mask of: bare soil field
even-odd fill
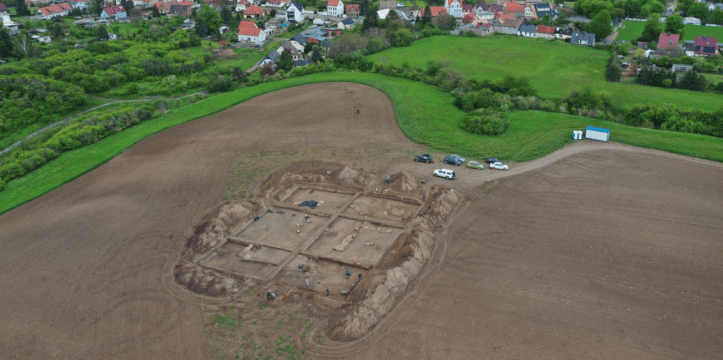
[[[255,98],[226,111],[164,131],[141,142],[103,166],[50,193],[0,216],[0,355],[4,359],[195,359],[228,358],[249,353],[296,356],[294,346],[306,349],[302,357],[378,359],[565,358],[723,359],[723,212],[722,165],[621,145],[583,141],[530,163],[514,164],[509,171],[457,169],[459,179],[452,182],[430,177],[435,166],[410,162],[412,155],[425,149],[408,141],[397,125],[391,100],[378,90],[357,84],[333,83],[293,88]],[[278,302],[263,302],[264,287],[241,288],[246,301],[230,305],[229,299],[199,295],[176,283],[173,272],[196,230],[225,199],[254,198],[267,176],[282,169],[298,173],[324,171],[331,165],[362,167],[380,185],[388,174],[404,171],[426,181],[425,190],[438,185],[453,188],[464,199],[448,224],[433,224],[446,229],[430,245],[430,258],[400,302],[377,302],[387,315],[379,316],[360,299],[333,315],[305,297],[281,294]],[[326,281],[346,269],[353,258],[315,261],[317,272],[310,279],[296,267],[308,257],[302,252],[288,259],[302,244],[284,238],[295,229],[283,207],[310,199],[308,188],[290,188],[290,195],[255,225],[235,224],[228,229],[232,235],[225,244],[206,242],[200,264],[263,277],[275,275],[278,287],[298,288],[304,279]],[[325,203],[307,214],[320,222],[345,213],[326,227],[309,227],[309,236],[322,232],[306,250],[315,257],[329,257],[328,247],[347,237],[366,215],[388,222],[349,246],[350,253],[364,253],[353,247],[372,242],[381,248],[362,257],[375,267],[354,268],[366,279],[371,271],[395,268],[394,259],[410,257],[410,237],[392,223],[411,221],[417,208],[401,201],[321,191],[316,195]],[[339,280],[329,301],[344,301],[338,290],[348,285],[348,280]],[[225,282],[202,283],[196,289],[223,291]],[[250,241],[273,239],[239,257]],[[280,344],[276,352],[259,347],[265,340]],[[260,215],[267,209],[253,203],[248,214]],[[396,191],[408,191],[402,182],[389,184]],[[368,317],[350,323],[353,311]]]

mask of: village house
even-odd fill
[[[347,4],[346,6],[345,4],[347,17],[356,18],[360,17],[360,5],[358,4]]]
[[[461,18],[462,16],[462,5],[460,0],[445,0],[445,2],[444,6],[447,11],[448,14],[456,18]]]
[[[263,43],[266,39],[266,33],[259,28],[254,21],[240,21],[238,29],[238,42],[244,42],[258,44]]]
[[[337,23],[337,27],[340,29],[347,30],[353,30],[356,24],[356,22],[351,18],[344,18],[343,20]]]
[[[192,14],[192,9],[191,5],[179,4],[175,4],[170,6],[168,11],[166,12],[167,16],[177,16],[185,18],[189,18]],[[181,3],[185,3],[188,1],[185,1]]]
[[[268,1],[265,5],[265,6],[275,8],[285,8],[288,4],[288,0],[268,0]]]
[[[83,10],[86,10],[88,7],[88,0],[72,0],[67,2],[73,9]]]
[[[504,10],[501,5],[483,3],[485,4],[477,4],[475,7],[475,12],[478,18],[483,19],[487,19],[491,20],[495,18],[495,13],[502,13]]]
[[[38,9],[37,14],[37,18],[46,20],[57,17],[67,16],[73,8],[67,3],[61,3],[57,4],[48,6]]]
[[[296,1],[292,1],[287,8],[286,13],[286,20],[290,22],[296,22],[300,23],[305,21],[305,15],[303,5]]]
[[[593,47],[595,44],[595,34],[591,33],[587,33],[579,31],[575,31],[572,35],[571,39],[571,43],[573,44]]]
[[[659,49],[668,48],[675,48],[679,45],[680,35],[678,34],[661,33],[659,39],[658,43],[658,47]]]
[[[380,20],[385,20],[389,14],[389,13],[393,11],[396,12],[400,20],[407,21],[409,20],[405,13],[399,10],[393,9],[386,9],[382,10],[376,11]]]
[[[514,35],[518,35],[518,29],[520,25],[521,21],[513,19],[509,20],[506,20],[496,24],[492,25],[494,31],[501,34]]]
[[[712,37],[700,36],[696,36],[694,44],[694,52],[695,56],[708,56],[713,55],[718,53],[717,42],[717,38]]]
[[[555,34],[556,28],[553,26],[538,25],[536,31],[536,37],[540,38],[551,39],[555,38]]]
[[[332,16],[342,16],[344,12],[344,5],[342,0],[328,0],[327,7],[327,15]]]
[[[437,17],[443,14],[446,14],[447,12],[446,8],[442,6],[430,6],[431,16],[433,18]],[[425,14],[425,11],[426,7],[422,9],[421,14],[422,18]]]
[[[119,19],[127,17],[127,13],[125,9],[124,9],[122,5],[112,5],[114,6],[107,7],[103,9],[100,15],[101,19]]]
[[[251,4],[249,1],[245,0],[238,0],[236,4],[235,11],[239,13],[243,13]]]
[[[379,10],[386,9],[394,9],[397,7],[397,3],[396,0],[380,0],[379,3]]]
[[[462,8],[462,12],[463,16],[467,14],[474,13],[474,7],[471,5],[463,5]]]
[[[464,15],[462,19],[462,22],[466,24],[472,23],[475,19],[476,21],[476,15],[472,13],[467,13],[469,14]]]
[[[253,5],[249,7],[244,11],[244,18],[247,19],[257,19],[262,17],[264,13],[262,9],[258,6]]]
[[[548,3],[537,3],[539,4],[534,4],[537,19],[541,19],[546,15],[550,15],[551,19],[555,20],[558,16],[558,14],[557,10],[551,8],[550,4]]]
[[[525,11],[526,10],[515,1],[506,1],[505,4],[505,12],[509,14],[520,13],[524,13]]]
[[[290,41],[284,41],[281,45],[276,51],[280,54],[284,52],[284,51],[288,52],[291,56],[293,61],[301,60],[303,59],[302,55],[303,49],[301,50],[292,45]]]
[[[529,4],[528,4],[524,6],[524,17],[528,19],[531,19],[536,18],[536,12],[534,9],[533,5]]]
[[[535,37],[537,26],[529,24],[521,24],[518,29],[517,35],[525,37]]]

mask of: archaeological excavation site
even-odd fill
[[[442,227],[460,199],[453,189],[424,183],[407,172],[396,173],[385,181],[370,172],[339,165],[329,165],[320,170],[289,172],[283,171],[271,176],[262,186],[258,197],[222,206],[198,224],[175,268],[175,277],[178,283],[199,294],[232,299],[254,288],[259,299],[266,300],[266,292],[271,289],[276,297],[275,302],[287,303],[308,302],[323,311],[317,312],[330,319],[326,334],[333,339],[342,341],[360,338],[375,326],[395,305],[407,291],[435,248],[436,234]]]

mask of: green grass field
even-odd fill
[[[407,60],[411,65],[425,68],[427,61],[449,59],[453,61],[453,66],[471,78],[497,80],[508,74],[528,77],[540,96],[550,98],[560,98],[568,94],[572,89],[587,86],[599,91],[603,90],[611,94],[612,98],[620,105],[639,103],[674,103],[681,106],[707,110],[716,110],[719,103],[723,102],[721,95],[713,93],[701,93],[676,89],[667,89],[637,85],[606,82],[604,75],[605,65],[610,53],[605,51],[558,42],[512,36],[494,36],[479,38],[444,36],[437,36],[416,41],[409,47],[391,49],[369,56],[372,61],[386,61],[398,65]]]
[[[453,97],[439,88],[414,81],[374,74],[337,72],[318,74],[259,85],[213,96],[192,105],[174,110],[156,119],[146,122],[104,139],[95,144],[64,153],[57,159],[19,179],[11,181],[0,194],[0,214],[5,212],[60,186],[105,163],[142,139],[170,127],[215,113],[257,96],[281,89],[305,84],[336,81],[350,81],[369,85],[385,92],[393,101],[400,127],[412,141],[428,145],[432,151],[453,152],[474,158],[495,156],[507,161],[517,162],[531,160],[548,154],[571,142],[570,129],[583,129],[587,124],[611,128],[612,140],[632,145],[656,149],[723,162],[723,139],[705,136],[640,129],[601,121],[561,114],[532,111],[512,113],[510,129],[503,135],[495,137],[473,135],[461,130],[458,126],[464,113],[452,105]]]
[[[718,38],[718,42],[723,41],[723,27],[695,26],[697,25],[685,25],[683,40],[695,40],[696,36],[709,36]],[[630,20],[624,22],[625,29],[621,28],[616,39],[619,40],[625,40],[631,42],[641,36],[646,22],[638,21],[628,21]]]

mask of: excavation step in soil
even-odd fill
[[[247,293],[259,285],[274,290],[277,302],[290,303],[306,301],[323,309],[329,325],[325,330],[330,338],[340,341],[358,339],[374,328],[378,321],[387,315],[407,291],[432,253],[438,231],[443,227],[459,200],[458,194],[448,188],[437,185],[426,185],[407,172],[396,173],[391,183],[380,181],[370,172],[330,163],[328,169],[294,173],[282,171],[272,176],[263,186],[258,196],[241,202],[224,205],[197,225],[194,235],[188,239],[183,255],[175,268],[176,282],[192,291],[216,297],[231,297]]]

